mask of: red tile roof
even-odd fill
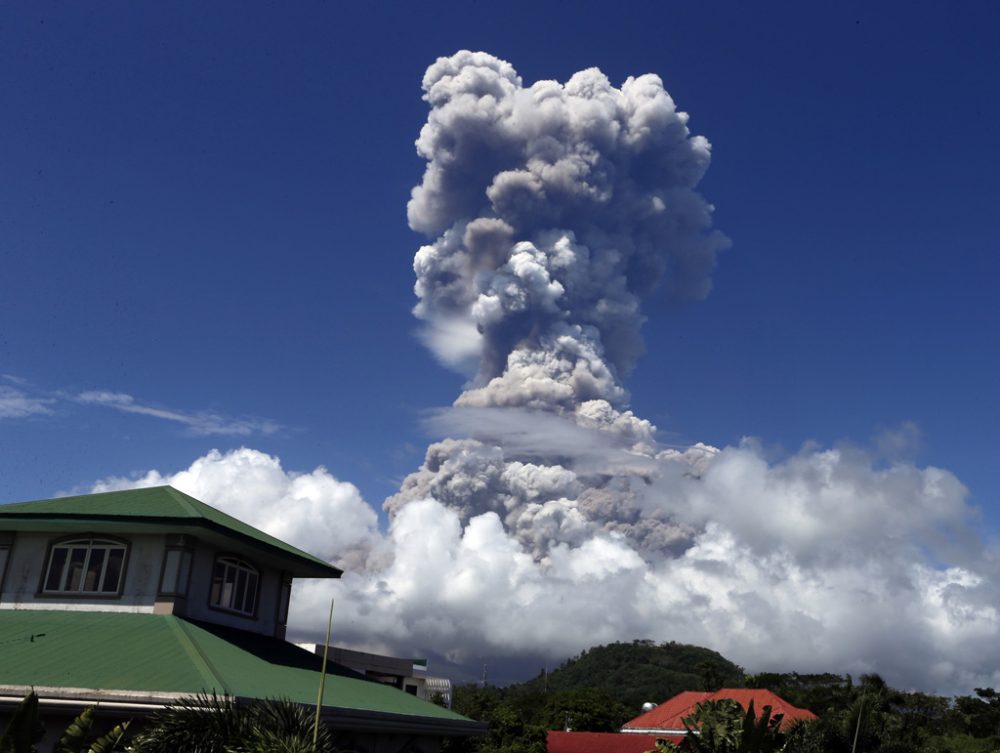
[[[679,744],[684,735],[645,734],[548,731],[547,736],[547,753],[644,753],[655,750],[656,739],[666,739]]]
[[[767,689],[723,689],[713,693],[690,691],[683,692],[669,699],[653,709],[631,720],[624,725],[623,730],[684,730],[683,719],[693,713],[697,704],[707,700],[716,701],[726,699],[734,700],[746,710],[752,700],[758,718],[765,706],[771,706],[771,715],[783,714],[781,729],[787,729],[794,721],[815,719],[816,715],[805,709],[799,709]]]

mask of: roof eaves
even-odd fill
[[[331,727],[370,731],[388,731],[421,734],[433,734],[447,736],[476,736],[485,734],[488,728],[488,723],[466,719],[452,719],[436,717],[425,717],[370,710],[363,710],[324,705],[321,716]]]
[[[183,699],[192,697],[192,693],[141,691],[25,685],[0,685],[0,706],[19,703],[28,694],[35,691],[42,705],[51,708],[81,708],[100,703],[102,708],[124,710],[130,713],[151,713],[175,704]],[[471,720],[423,717],[324,705],[320,717],[332,727],[342,729],[450,736],[480,736],[488,730],[488,723]],[[231,696],[238,699],[251,701],[258,700],[254,697]]]

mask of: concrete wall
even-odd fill
[[[125,567],[125,577],[121,596],[89,596],[41,595],[39,591],[51,543],[66,536],[49,533],[18,532],[14,535],[0,596],[0,608],[49,609],[100,611],[153,612],[165,543],[164,535],[130,535],[126,538],[115,536],[126,541],[129,545]]]

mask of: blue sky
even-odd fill
[[[657,72],[696,132],[713,142],[713,163],[701,187],[733,245],[721,258],[708,299],[681,307],[647,301],[646,354],[628,382],[635,412],[657,423],[664,442],[727,445],[754,435],[779,454],[809,441],[870,443],[880,432],[913,421],[923,435],[915,459],[950,469],[967,485],[993,531],[1000,523],[995,469],[1000,419],[997,285],[1000,214],[997,7],[994,3],[778,4],[721,3],[348,5],[328,3],[108,4],[7,4],[0,17],[0,372],[9,415],[0,419],[0,500],[26,500],[153,468],[176,471],[208,451],[245,445],[280,456],[286,468],[308,470],[322,464],[378,506],[420,462],[428,439],[420,424],[425,411],[454,401],[464,380],[443,368],[415,337],[412,256],[423,240],[406,226],[405,204],[424,167],[412,145],[427,114],[419,83],[426,65],[461,48],[483,49],[512,62],[527,83],[598,65],[617,86],[628,75]]]

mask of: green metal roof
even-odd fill
[[[239,698],[287,698],[295,702],[312,705],[316,702],[322,658],[284,641],[202,623],[194,623],[172,615],[28,610],[1,610],[0,615],[0,685],[97,689],[113,691],[195,694],[202,692],[224,694]],[[355,678],[328,674],[322,705],[333,708],[333,719],[338,710],[407,717],[417,721],[468,729],[473,722],[456,713],[386,685]]]
[[[144,488],[0,505],[0,528],[4,519],[39,520],[64,520],[123,521],[164,523],[179,526],[198,526],[216,530],[292,558],[306,569],[300,574],[312,577],[339,577],[342,571],[326,562],[169,486]]]

